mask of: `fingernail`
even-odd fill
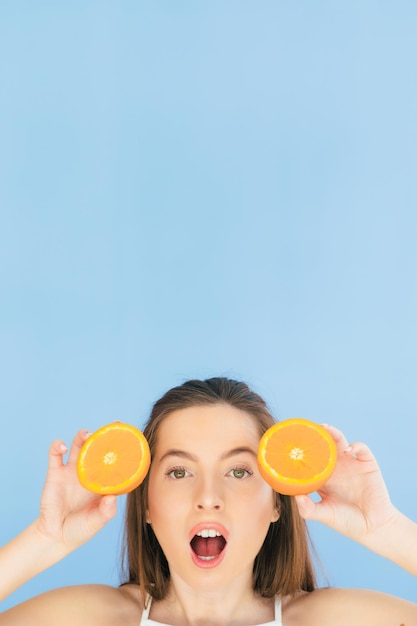
[[[343,451],[345,452],[349,452],[353,450],[353,449],[352,445],[350,445]]]
[[[60,444],[59,447],[60,451],[65,452],[69,451],[68,450],[67,446],[64,444]]]

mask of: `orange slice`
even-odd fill
[[[150,465],[150,452],[148,443],[142,432],[133,426],[119,422],[114,422],[101,428],[95,432],[84,442],[77,460],[77,472],[80,483],[86,488],[95,493],[102,495],[110,494],[118,495],[130,492],[142,483],[147,473]]]
[[[258,451],[258,464],[260,472],[264,479],[276,491],[284,495],[295,495],[306,494],[316,491],[321,488],[330,477],[334,469],[337,458],[337,452],[336,445],[331,435],[321,426],[311,421],[301,418],[292,418],[276,423],[265,432],[260,441]]]

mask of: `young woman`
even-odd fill
[[[150,472],[142,485],[129,495],[126,516],[126,582],[118,588],[95,584],[54,589],[0,614],[0,626],[115,626],[164,625],[181,626],[264,625],[303,626],[413,626],[417,624],[417,604],[374,591],[327,588],[317,590],[308,550],[305,519],[316,519],[351,537],[417,576],[417,525],[400,513],[391,503],[375,459],[364,443],[349,444],[341,432],[329,427],[340,451],[336,471],[321,492],[319,504],[304,496],[290,497],[277,495],[262,479],[257,468],[257,449],[260,436],[274,422],[263,400],[243,383],[223,378],[215,378],[204,381],[190,381],[169,391],[155,405],[144,432],[150,445],[152,456]],[[66,465],[62,459],[67,448],[58,440],[51,445],[49,466],[39,517],[22,533],[0,550],[0,599],[32,577],[59,560],[91,538],[116,513],[115,497],[99,497],[80,488],[74,466],[86,433],[81,431],[75,438]]]

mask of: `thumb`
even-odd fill
[[[323,521],[323,508],[322,503],[315,503],[309,496],[305,495],[299,495],[295,497],[299,513],[301,517],[306,520]]]
[[[117,509],[117,500],[116,496],[112,495],[103,496],[100,502],[99,509],[100,512],[105,521],[105,523],[110,520],[116,515]]]
[[[116,514],[117,510],[117,501],[116,496],[109,495],[102,497],[98,505],[95,509],[90,512],[89,521],[89,525],[93,532],[95,533],[102,529]]]

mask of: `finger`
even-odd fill
[[[103,496],[100,501],[98,506],[90,513],[89,521],[89,525],[94,534],[103,528],[107,522],[111,520],[116,514],[117,510],[117,501],[116,496],[110,495],[106,496]]]
[[[318,502],[314,502],[309,496],[304,495],[300,496],[295,496],[295,498],[301,517],[306,520],[315,521],[331,526],[334,518],[334,512],[332,508],[322,500]]]
[[[63,456],[68,450],[66,444],[61,440],[54,440],[50,446],[49,450],[48,463],[48,467],[51,469],[55,469],[61,467],[63,464]]]
[[[366,462],[369,461],[376,461],[375,457],[369,447],[365,443],[361,442],[354,442],[347,446],[344,451],[345,455],[350,456],[354,456],[357,460]]]
[[[112,495],[103,496],[100,503],[100,509],[103,516],[106,520],[112,519],[115,515],[117,511],[117,500],[116,496]]]
[[[321,424],[323,428],[327,430],[334,440],[336,444],[339,453],[343,453],[348,446],[348,441],[346,437],[342,431],[331,425],[325,424]]]
[[[78,432],[73,439],[68,458],[68,464],[76,464],[79,454],[83,444],[87,440],[91,433],[88,430],[84,429]]]
[[[308,520],[315,520],[320,521],[321,515],[321,510],[319,504],[314,502],[309,496],[305,495],[301,495],[299,496],[295,496],[296,503],[300,514],[303,519]]]

